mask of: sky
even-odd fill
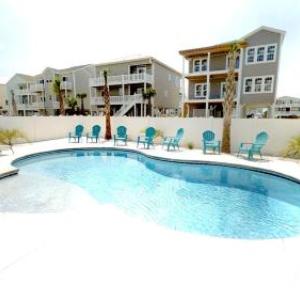
[[[146,0],[86,0],[82,1],[54,0],[0,0],[0,83],[4,83],[16,73],[23,73],[33,75],[39,73],[46,67],[62,68],[80,64],[97,63],[123,58],[145,55],[150,55],[181,71],[182,59],[178,52],[179,50],[209,45],[239,38],[263,25],[281,29],[287,32],[283,45],[279,77],[278,96],[286,95],[300,97],[300,0],[220,0],[201,1],[197,0]]]

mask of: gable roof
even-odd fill
[[[241,48],[246,47],[247,45],[246,39],[260,31],[264,30],[276,33],[279,33],[281,36],[281,44],[283,40],[286,32],[285,31],[270,27],[264,26],[260,26],[260,27],[249,33],[239,39],[235,41],[231,41],[205,47],[182,50],[178,51],[180,52],[178,53],[187,58],[190,58],[197,55],[205,54],[208,52],[214,53],[215,52],[228,52],[229,50],[230,45],[235,42],[239,43]]]
[[[277,33],[281,35],[281,42],[282,42],[286,33],[286,31],[280,30],[272,27],[264,26],[260,26],[260,27],[254,30],[242,37],[243,39],[247,39],[249,37],[255,34],[260,31],[265,30],[271,32]]]

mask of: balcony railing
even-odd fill
[[[111,96],[110,99],[110,104],[113,105],[123,105],[127,103],[132,101],[141,102],[143,101],[143,97],[142,94],[137,94],[135,95],[114,96]],[[91,97],[91,105],[104,105],[104,98],[100,96],[94,96],[96,97]]]
[[[140,73],[136,74],[128,74],[113,76],[108,76],[108,84],[111,85],[118,85],[132,83],[138,83],[143,82],[152,83],[153,79],[153,75],[145,73]],[[104,77],[97,77],[95,78],[90,78],[89,81],[89,85],[93,87],[99,86],[103,86],[104,84]]]
[[[212,101],[216,100],[221,102],[224,101],[224,96],[219,94],[220,95],[210,95],[210,98],[209,96],[208,101]],[[193,97],[186,100],[187,101],[197,101],[206,102],[206,97]],[[236,100],[236,97],[233,99]]]
[[[17,96],[23,95],[27,95],[31,94],[31,93],[30,89],[26,89],[28,88],[24,89],[14,89],[14,95]]]
[[[283,116],[300,116],[300,111],[277,111],[277,109],[274,113],[274,117]]]
[[[46,100],[44,106],[46,109],[59,109],[59,102],[55,100]]]
[[[41,83],[37,83],[35,84],[31,84],[30,87],[30,91],[33,92],[40,92],[44,91],[44,85]]]
[[[72,88],[72,82],[68,81],[62,81],[60,85],[61,89],[64,90],[71,90]]]
[[[44,103],[41,101],[34,101],[36,102],[26,103],[18,102],[16,103],[17,107],[17,109],[22,110],[36,110],[43,109],[44,107]]]

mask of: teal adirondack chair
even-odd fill
[[[247,154],[248,158],[249,159],[253,159],[254,155],[257,154],[262,158],[261,150],[265,145],[267,142],[269,137],[267,133],[263,131],[258,134],[257,135],[254,142],[252,143],[244,143],[246,142],[241,143],[239,149],[238,153],[237,157],[238,156],[243,153]]]
[[[208,130],[202,133],[203,141],[202,139],[203,146],[203,153],[206,154],[207,152],[207,150],[211,150],[214,152],[218,152],[216,153],[220,154],[221,146],[221,141],[215,139],[215,133],[209,130]]]
[[[118,144],[117,143],[117,141],[121,141],[125,143],[126,146],[127,144],[127,138],[128,140],[127,132],[127,128],[124,126],[118,126],[117,129],[117,133],[113,135],[114,145]]]
[[[175,137],[165,137],[162,142],[162,147],[167,146],[167,150],[169,151],[170,147],[173,147],[175,151],[176,147],[177,147],[179,151],[179,145],[183,137],[184,133],[184,129],[183,128],[179,128],[181,129],[178,129]]]
[[[80,124],[75,127],[75,131],[74,133],[70,132],[69,133],[68,138],[70,143],[72,140],[72,139],[76,142],[78,142],[79,143],[81,138],[82,138],[83,131],[84,129],[83,125]]]
[[[154,139],[156,131],[155,128],[151,127],[148,127],[145,132],[145,136],[138,136],[137,141],[137,146],[138,148],[140,143],[144,145],[144,149],[147,145],[147,149],[149,149],[150,145],[154,146]]]
[[[98,125],[94,125],[92,128],[92,132],[91,133],[87,133],[86,137],[86,141],[89,142],[89,139],[92,143],[95,139],[96,144],[97,143],[100,136],[101,128],[102,127]]]

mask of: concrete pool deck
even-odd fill
[[[22,190],[17,194],[19,207],[12,211],[0,211],[0,298],[5,300],[18,299],[154,299],[240,299],[279,299],[300,300],[300,237],[294,238],[270,240],[235,240],[190,234],[164,228],[158,225],[129,217],[110,205],[98,205],[94,199],[81,188],[71,185],[62,187],[59,182],[52,181],[55,194],[55,206],[62,201],[65,205],[54,211],[45,206],[38,206],[35,212],[28,212],[22,204]],[[295,161],[267,157],[262,161],[250,162],[244,159],[229,155],[203,155],[201,150],[191,150],[183,149],[179,152],[167,152],[157,145],[155,150],[140,150],[148,155],[185,160],[202,160],[245,165],[283,173],[289,176],[300,179],[300,164]],[[14,172],[10,164],[13,159],[29,154],[58,149],[90,147],[112,147],[112,142],[70,144],[64,139],[15,146],[15,155],[0,156],[0,172]],[[13,190],[12,176],[0,181],[6,187],[5,191],[0,191],[0,199],[9,196],[9,189]],[[37,192],[42,200],[53,202],[49,195],[42,195],[44,181],[40,182]],[[20,174],[17,178],[27,184],[35,178],[24,178]],[[135,143],[129,143],[127,149],[136,149]]]

